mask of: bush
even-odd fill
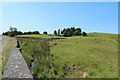
[[[78,30],[77,29],[74,33],[74,35],[81,35],[81,32]]]
[[[67,29],[63,32],[64,37],[68,37],[72,36],[72,32],[69,28]]]
[[[43,34],[47,35],[47,31],[44,31]]]
[[[70,31],[67,33],[67,37],[73,36],[72,35],[72,33]]]
[[[82,36],[87,36],[87,33],[86,32],[82,32]]]
[[[9,31],[8,36],[13,37],[15,36],[15,33],[14,32],[10,32]]]
[[[64,31],[63,33],[64,37],[67,37],[67,31]]]

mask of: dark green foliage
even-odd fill
[[[94,72],[90,72],[90,76],[92,76],[96,74]]]
[[[62,31],[61,29],[61,33],[62,35],[63,33],[64,37],[70,37],[74,35],[81,35],[81,28],[78,28],[73,27],[69,28],[65,29],[65,27]],[[60,31],[60,29],[57,30]],[[54,33],[55,33],[55,32],[54,31]],[[83,36],[84,36],[84,35],[83,34]]]
[[[47,35],[47,31],[44,31],[43,34]]]
[[[17,28],[11,27],[10,27],[9,31],[5,32],[4,31],[2,35],[6,35],[12,37],[16,36],[17,35],[21,35],[34,34],[40,34],[39,31],[35,31],[31,32],[32,31],[26,32],[24,32],[24,33],[20,31],[17,31]]]
[[[31,30],[30,32],[29,30],[28,34],[32,34]]]
[[[8,32],[3,32],[2,36],[3,35],[8,35],[9,32],[7,31]]]
[[[9,31],[8,31],[2,34],[5,35],[12,37],[16,36],[17,32],[17,28],[11,27],[10,27]]]
[[[29,33],[25,32],[22,34],[26,35]]]
[[[83,37],[84,36],[87,36],[87,33],[86,32],[82,32]]]
[[[72,32],[70,31],[67,32],[67,37],[68,37],[72,36]]]
[[[63,33],[65,38],[66,36],[67,38],[67,31],[64,31]]]
[[[72,30],[69,28],[65,29],[65,31],[63,33],[64,37],[68,37],[72,36]]]
[[[76,30],[75,27],[71,27],[72,32],[74,32]]]
[[[14,32],[10,32],[9,31],[8,36],[13,37],[16,35]]]
[[[60,29],[58,29],[58,34],[60,34]]]
[[[78,30],[77,29],[74,33],[74,35],[81,35],[81,32]]]
[[[54,34],[57,35],[57,31],[55,30],[54,29]]]
[[[17,32],[17,28],[13,27],[10,27],[9,31],[12,32]]]
[[[40,34],[39,31],[34,31],[31,33],[36,34]]]
[[[26,32],[22,33],[25,35],[34,34],[40,34],[39,31],[32,31],[34,32],[28,31],[30,32]]]
[[[74,35],[75,29],[74,27],[71,27],[72,35]]]
[[[76,30],[80,31],[81,34],[81,28],[76,28]]]
[[[23,35],[23,32],[19,31],[17,31],[16,35]]]
[[[61,33],[62,35],[65,30],[65,27],[62,31],[61,29]]]
[[[80,28],[76,28],[74,32],[74,35],[81,35],[81,29]]]

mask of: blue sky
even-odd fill
[[[1,32],[0,30],[0,34],[3,32],[8,31],[10,26],[13,27],[17,27],[17,29],[24,32],[25,31],[34,31],[36,30],[41,32],[39,33],[43,33],[43,31],[48,31],[48,33],[53,33],[53,31],[60,28],[61,29],[71,27],[73,26],[77,28],[78,27],[79,27],[84,31],[90,33],[88,32],[93,32],[112,33],[118,33],[118,3],[116,2],[9,2],[5,3],[2,3],[2,11],[1,9],[2,17],[2,25],[0,25],[2,28]]]

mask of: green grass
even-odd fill
[[[64,73],[66,73],[64,69],[59,67],[63,67],[58,65],[60,64],[55,63],[55,58],[54,56],[50,54],[50,47],[48,43],[48,40],[46,39],[42,40],[44,39],[41,40],[40,38],[40,40],[36,39],[28,39],[20,38],[20,39],[18,38],[19,41],[22,49],[22,53],[24,58],[25,59],[28,66],[29,67],[31,59],[32,59],[32,55],[36,56],[35,57],[35,61],[36,63],[35,67],[36,66],[33,72],[34,78],[51,78],[64,76]],[[61,70],[62,72],[62,73],[60,72]],[[64,65],[63,66],[64,68]]]
[[[75,36],[68,39],[60,40],[55,40],[51,42],[50,41],[51,49],[51,54],[55,55],[53,56],[58,56],[59,58],[55,59],[56,63],[58,63],[62,65],[67,62],[69,63],[68,65],[74,64],[78,66],[80,68],[88,72],[88,78],[114,78],[118,77],[118,46],[117,37],[119,37],[115,34],[96,33],[90,33],[89,36],[85,37],[79,36],[81,37],[77,36],[77,37]],[[73,77],[78,77],[76,76],[75,76]],[[77,75],[76,73],[75,75]],[[71,76],[73,76],[72,74]]]
[[[44,38],[64,38],[66,37],[55,36],[45,35],[39,34],[41,35],[17,35],[17,37],[31,37]]]
[[[88,78],[117,78],[118,76],[118,38],[117,34],[96,33],[89,33],[87,37],[79,36],[67,37],[67,39],[62,39],[50,41],[46,40],[48,39],[43,40],[27,39],[20,39],[20,43],[23,50],[23,55],[28,65],[30,64],[31,56],[32,55],[34,54],[36,56],[36,60],[37,66],[34,71],[34,74],[38,75],[36,77],[42,78],[45,77],[51,78],[56,77],[76,78],[81,78],[83,73],[84,72],[80,72],[77,70],[81,69],[88,72]],[[24,36],[31,37],[50,38],[51,38],[51,36],[43,35],[22,35],[22,37]],[[57,71],[57,75],[56,73]]]

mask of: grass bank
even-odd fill
[[[66,67],[67,69],[66,65],[67,66],[66,64],[61,66],[59,64],[55,63],[55,61],[56,57],[50,54],[50,50],[49,41],[48,39],[39,39],[41,40],[35,39],[30,39],[26,38],[28,39],[22,38],[18,38],[19,41],[22,49],[22,53],[24,58],[25,59],[28,66],[29,68],[30,62],[32,59],[32,55],[34,55],[35,59],[35,64],[36,62],[35,67],[33,71],[33,74],[34,78],[52,78],[59,77],[63,77],[67,74]]]
[[[82,36],[76,36],[70,37],[67,39],[62,39],[50,41],[47,40],[48,36],[44,35],[46,36],[46,39],[42,40],[34,39],[19,39],[22,50],[23,57],[24,57],[29,67],[30,61],[32,59],[32,55],[34,55],[36,60],[36,66],[33,72],[34,76],[40,78],[55,78],[59,77],[72,78],[79,78],[83,77],[94,78],[117,78],[118,76],[118,36],[115,34],[96,33],[90,33],[89,36],[84,37]],[[32,37],[34,36],[30,36],[28,37]],[[42,38],[44,37],[39,37]]]
[[[74,71],[68,74],[71,74],[67,77],[80,77],[79,74],[80,69],[87,71],[87,77],[90,78],[117,78],[118,76],[118,36],[115,34],[91,33],[90,32],[89,36],[85,37],[78,37],[80,36],[75,37],[75,36],[71,38],[67,39],[55,40],[50,42],[51,48],[51,54],[55,55],[53,56],[58,56],[59,58],[55,59],[56,63],[58,63],[62,65],[65,63],[69,63],[68,66],[70,66],[70,70],[72,70]],[[75,66],[72,66],[73,65]]]
[[[38,35],[17,35],[17,37],[31,37],[44,38],[66,38],[64,37],[57,36],[45,35],[40,34]]]
[[[16,42],[15,38],[7,37],[6,36],[7,39],[5,41],[3,46],[2,47],[2,72],[3,72],[9,57],[10,53],[14,47],[15,49],[16,47]]]

